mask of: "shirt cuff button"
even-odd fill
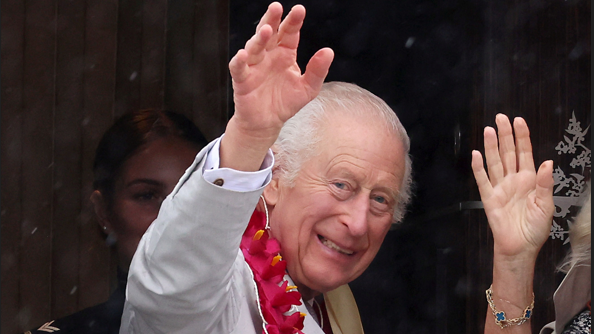
[[[224,180],[220,178],[217,179],[212,183],[218,186],[223,186],[224,182]]]

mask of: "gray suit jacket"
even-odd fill
[[[252,191],[241,192],[228,190],[207,181],[202,177],[206,153],[213,147],[212,142],[196,156],[195,161],[182,177],[172,192],[163,203],[158,216],[144,235],[134,256],[130,267],[122,325],[119,333],[262,333],[262,322],[257,301],[256,291],[251,272],[239,248],[241,238],[262,192],[266,184]],[[323,333],[311,316],[306,316],[304,333]],[[300,305],[298,311],[308,314],[305,305]]]

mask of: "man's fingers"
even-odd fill
[[[334,57],[334,53],[332,49],[328,48],[324,48],[319,50],[312,57],[307,64],[305,73],[303,75],[303,79],[307,85],[309,85],[314,92],[318,93],[328,73],[329,69]]]
[[[488,173],[490,181],[493,186],[497,185],[504,177],[504,171],[500,156],[496,131],[491,127],[487,126],[484,130],[484,140],[485,156],[488,169]]]
[[[273,33],[272,29],[269,25],[265,25],[258,30],[258,31],[246,44],[245,49],[248,55],[247,62],[248,65],[253,65],[258,63],[264,59],[266,45],[270,39]]]
[[[243,82],[247,77],[250,72],[249,70],[249,66],[259,63],[265,56],[265,50],[266,44],[272,36],[272,28],[268,25],[263,25],[256,33],[246,44],[245,49],[239,50],[235,56],[231,60],[229,64],[229,69],[234,82]]]
[[[504,175],[515,173],[517,172],[516,156],[516,152],[513,133],[511,125],[507,116],[503,114],[497,114],[496,117],[497,130],[499,138],[499,145],[500,157],[504,170]]]
[[[486,199],[490,197],[493,190],[492,185],[490,181],[484,168],[482,156],[479,151],[473,150],[472,153],[472,160],[471,164],[473,172],[482,200]]]
[[[279,27],[277,39],[277,45],[293,49],[297,49],[299,42],[300,30],[303,24],[305,16],[305,8],[301,5],[295,5],[281,23]]]
[[[274,2],[269,5],[267,10],[260,20],[256,28],[257,33],[264,25],[268,25],[272,27],[273,31],[275,32],[277,31],[282,18],[283,8],[281,4],[277,2]]]
[[[516,146],[516,153],[518,161],[518,169],[521,170],[531,171],[534,172],[535,170],[534,160],[532,152],[532,145],[531,145],[529,129],[524,119],[520,117],[516,117],[514,120],[514,127]]]
[[[234,82],[239,83],[243,82],[248,77],[249,73],[249,66],[247,65],[248,53],[244,49],[240,49],[237,53],[231,60],[229,64],[229,70]]]

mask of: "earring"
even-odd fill
[[[105,241],[107,246],[110,247],[116,244],[117,240],[117,237],[115,233],[111,232],[110,232],[107,237]]]
[[[260,197],[262,199],[264,208],[265,209],[266,221],[265,229],[268,230],[270,230],[269,217],[269,215],[266,203],[264,198],[262,194]]]
[[[107,229],[107,228],[104,224],[103,229],[105,232]]]

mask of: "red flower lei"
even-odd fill
[[[295,305],[301,305],[301,296],[296,286],[288,286],[288,282],[284,278],[287,263],[279,256],[280,245],[276,239],[270,237],[266,225],[266,218],[264,213],[255,211],[242,237],[240,247],[246,261],[252,270],[259,297],[259,306],[264,323],[263,334],[302,334],[305,314],[298,312],[294,312],[289,315],[284,315]]]

